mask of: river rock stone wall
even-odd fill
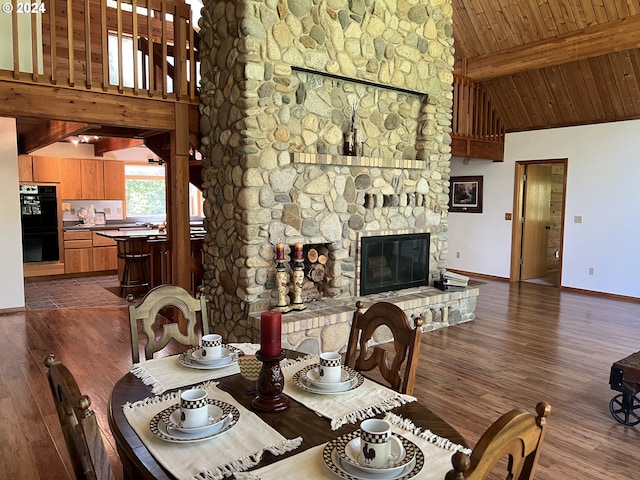
[[[230,341],[256,339],[255,327],[247,317],[274,304],[274,244],[317,243],[329,245],[331,261],[327,273],[328,295],[338,297],[354,296],[357,232],[421,229],[431,232],[431,273],[433,278],[445,267],[447,231],[446,216],[448,198],[453,52],[450,0],[237,0],[205,2],[201,20],[201,127],[204,162],[203,174],[207,233],[205,273],[212,325]],[[358,156],[343,156],[343,134],[354,125],[358,131]]]

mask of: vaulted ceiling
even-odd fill
[[[452,0],[454,12],[453,22],[456,57],[455,73],[466,76],[484,85],[508,132],[574,125],[598,123],[640,118],[640,0]]]

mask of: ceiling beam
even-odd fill
[[[174,102],[123,95],[115,95],[98,92],[34,84],[26,84],[2,80],[0,84],[0,116],[15,117],[28,116],[34,118],[42,117],[73,122],[83,122],[101,125],[126,126],[132,129],[139,129],[169,131],[174,128],[173,119]]]
[[[530,43],[520,46],[477,57],[466,59],[466,66],[455,72],[477,81],[481,81],[530,70],[549,67],[579,60],[640,47],[640,15],[635,15],[618,20],[590,27],[542,41]]]
[[[44,120],[35,127],[22,135],[20,140],[21,146],[21,150],[29,154],[34,151],[65,139],[70,136],[80,135],[94,126],[87,123],[82,123],[51,120]]]
[[[144,146],[144,141],[140,139],[120,138],[107,137],[101,139],[94,143],[94,156],[101,156],[105,153],[113,151],[136,147]]]

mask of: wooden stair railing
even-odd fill
[[[492,103],[485,89],[479,84],[459,75],[454,75],[453,111],[452,120],[452,155],[457,156],[504,161],[504,141],[505,131],[504,126]]]

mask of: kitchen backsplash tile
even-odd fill
[[[78,210],[83,207],[87,210],[92,204],[95,211],[105,213],[106,220],[120,220],[124,219],[124,214],[123,201],[109,200],[97,200],[93,201],[81,200],[62,202],[63,215],[62,219],[64,222],[71,221],[80,221],[80,220],[77,214]]]

